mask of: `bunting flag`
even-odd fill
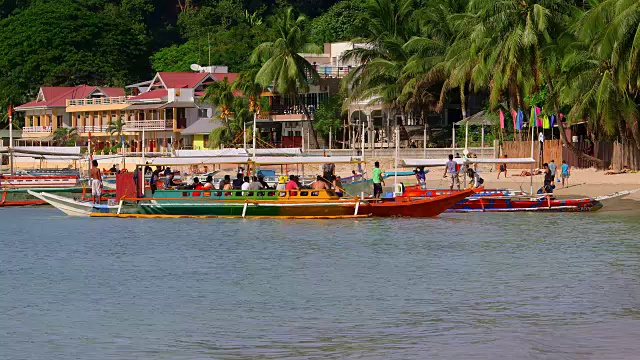
[[[518,109],[517,120],[517,130],[522,130],[523,127],[524,115],[522,111],[523,110]]]
[[[550,128],[553,128],[555,121],[555,115],[552,115],[550,121]]]
[[[542,118],[542,124],[544,129],[549,129],[550,127],[550,121],[548,116],[546,115],[545,114]]]
[[[536,107],[532,107],[529,121],[529,125],[532,127],[536,125]]]
[[[505,121],[504,114],[502,110],[500,108],[499,112],[500,126],[501,129],[504,129],[505,125],[504,123]]]
[[[543,118],[540,116],[541,110],[539,107],[535,107],[536,111],[536,127],[543,127]]]
[[[513,122],[513,126],[514,130],[517,130],[517,117],[518,117],[517,113],[515,109],[511,109],[511,114]]]

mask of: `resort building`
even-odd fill
[[[23,138],[50,140],[58,127],[76,128],[82,145],[86,144],[90,134],[95,152],[115,152],[119,150],[118,132],[124,136],[127,152],[144,152],[166,152],[172,148],[193,148],[194,135],[189,132],[182,136],[183,132],[200,120],[208,123],[209,132],[221,124],[211,120],[215,112],[212,106],[200,101],[205,92],[207,86],[226,78],[231,83],[238,74],[227,72],[227,67],[209,67],[200,72],[159,72],[151,80],[127,86],[132,95],[126,96],[124,89],[82,85],[74,87],[42,87],[34,101],[16,107],[16,111],[25,112],[26,125],[23,130]],[[117,127],[119,118],[122,125]]]

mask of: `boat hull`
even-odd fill
[[[61,196],[44,192],[37,192],[29,190],[29,194],[53,206],[64,213],[70,216],[84,217],[88,217],[93,213],[97,212],[116,213],[120,206],[106,205],[96,205],[89,201],[79,201]]]
[[[558,199],[553,200],[542,197],[534,199],[490,198],[469,198],[465,199],[448,210],[448,212],[516,212],[520,211],[539,212],[592,212],[600,210],[603,206],[601,202],[591,198],[562,200]]]
[[[295,216],[304,217],[312,217],[341,216],[354,215],[356,205],[355,201],[329,201],[321,203],[294,203],[270,202],[213,202],[190,202],[162,203],[158,202],[144,203],[139,204],[138,208],[140,213],[145,214],[168,215],[209,216],[234,216],[241,217],[246,216],[257,217],[261,216],[270,217],[291,217]]]
[[[367,213],[377,217],[410,217],[421,218],[436,217],[457,203],[473,194],[474,190],[466,190],[433,197],[417,198],[399,197],[392,199],[382,199],[378,202],[370,202],[362,207],[362,212]]]

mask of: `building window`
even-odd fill
[[[199,108],[198,111],[198,117],[201,118],[207,118],[209,117],[208,113],[208,109],[204,108]]]

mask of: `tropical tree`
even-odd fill
[[[307,42],[307,34],[305,30],[306,17],[301,15],[296,17],[292,8],[289,8],[275,18],[274,23],[278,38],[275,40],[262,43],[254,50],[251,56],[252,63],[262,65],[255,77],[255,81],[264,88],[272,87],[277,92],[295,98],[302,107],[313,142],[316,149],[319,145],[315,130],[311,122],[311,115],[308,108],[304,104],[301,94],[309,91],[310,84],[319,84],[320,78],[314,66],[307,61],[300,53],[318,53],[322,51],[318,46]]]
[[[71,128],[63,127],[59,127],[54,131],[53,138],[53,142],[58,146],[73,146],[78,142],[79,136],[75,127]]]
[[[219,117],[223,120],[227,130],[227,136],[231,137],[231,131],[230,120],[233,115],[231,108],[234,100],[234,96],[232,87],[227,77],[226,77],[221,81],[217,81],[209,86],[206,90],[204,95],[201,101],[214,105],[220,112]]]
[[[111,120],[108,122],[107,127],[105,131],[111,136],[113,137],[115,134],[118,139],[120,139],[123,133],[124,125],[124,120],[121,116],[115,120],[116,121]]]

